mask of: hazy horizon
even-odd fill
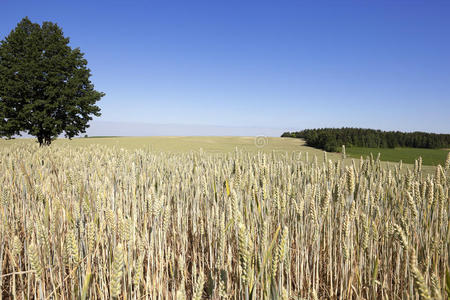
[[[89,136],[177,136],[257,136],[280,137],[282,133],[289,131],[299,131],[304,129],[313,128],[313,126],[306,127],[286,128],[273,128],[253,126],[230,126],[210,124],[179,124],[175,123],[169,124],[160,124],[145,122],[123,122],[101,121],[91,121],[91,125],[85,133]],[[396,131],[400,129],[396,128],[369,128],[371,129],[389,131]],[[422,132],[443,133],[450,133],[442,131],[425,131]],[[409,130],[405,129],[400,131],[408,132],[419,131],[421,130]],[[329,126],[335,128],[340,128],[344,126]],[[316,128],[323,128],[327,126],[317,126]],[[351,127],[358,127],[356,126],[348,126]],[[83,134],[79,136],[85,136]]]
[[[262,136],[269,137],[280,137],[284,132],[291,131],[298,131],[313,127],[291,128],[274,128],[250,126],[229,126],[219,125],[197,124],[160,124],[145,122],[119,122],[94,120],[90,123],[90,127],[86,131],[86,133],[80,134],[76,137],[84,137],[86,134],[90,137],[101,136],[134,137],[159,136],[229,136],[254,137]],[[383,128],[369,128],[371,129],[389,131],[396,131],[399,129]],[[28,138],[33,136],[24,133],[21,137]],[[423,132],[442,133],[448,132],[428,131]],[[332,128],[342,128],[337,125]],[[402,130],[405,132],[412,132],[414,131]],[[320,126],[316,128],[325,128]],[[60,138],[64,136],[61,134]]]

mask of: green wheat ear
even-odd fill
[[[12,242],[13,250],[12,252],[13,256],[17,256],[21,254],[22,250],[22,243],[19,237],[15,235],[13,239],[13,244]]]
[[[44,270],[40,259],[39,254],[37,247],[34,242],[30,244],[28,250],[29,259],[30,259],[31,268],[36,272],[36,276],[40,279],[41,279]]]
[[[75,236],[74,230],[70,229],[69,229],[67,233],[66,240],[67,248],[67,252],[70,257],[73,261],[75,263],[77,263],[79,260],[79,254],[78,242]]]
[[[121,292],[121,284],[122,276],[124,261],[124,250],[122,244],[118,244],[114,250],[113,261],[111,268],[111,276],[110,289],[111,297],[119,297],[119,296]]]
[[[195,300],[201,300],[203,292],[203,289],[205,281],[204,275],[202,270],[197,279],[194,289],[194,291],[192,299]]]
[[[245,227],[242,223],[238,223],[238,250],[239,252],[240,264],[242,272],[242,279],[244,283],[244,285],[248,283],[249,277],[249,268],[250,260],[249,247],[248,236],[247,231]]]
[[[140,282],[142,276],[143,270],[143,265],[144,257],[142,254],[137,260],[135,268],[135,272],[133,278],[133,284],[136,286],[138,286]]]

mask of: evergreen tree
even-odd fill
[[[31,22],[28,18],[24,18],[16,27],[0,44],[0,136],[10,138],[23,132],[36,136],[40,145],[48,145],[59,135],[64,133],[66,137],[71,138],[85,131],[92,116],[100,116],[100,108],[94,104],[105,94],[95,90],[89,78],[91,74],[83,55],[79,48],[72,49],[69,45],[69,38],[64,37],[62,30],[58,25],[51,22],[45,22],[41,25]]]
[[[413,132],[385,131],[369,129],[353,128],[324,128],[322,129],[308,129],[297,132],[286,132],[281,136],[288,137],[301,138],[305,140],[307,145],[328,151],[336,151],[340,149],[342,145],[349,147],[360,147],[391,148],[402,147],[427,148],[446,148],[450,147],[450,134],[439,134],[419,132]]]

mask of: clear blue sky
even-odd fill
[[[298,129],[309,127],[335,127],[348,126],[377,128],[391,130],[450,132],[450,1],[193,1],[36,1],[0,0],[0,39],[7,35],[23,17],[28,16],[33,22],[53,21],[61,26],[74,47],[80,47],[88,61],[93,74],[92,80],[97,89],[107,94],[99,103],[103,113],[97,122],[172,124],[190,124],[191,134],[196,134],[196,125],[231,127],[247,128]]]

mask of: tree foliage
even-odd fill
[[[446,148],[450,147],[450,134],[438,134],[422,132],[413,132],[385,131],[369,129],[355,128],[324,128],[320,129],[308,129],[296,132],[284,132],[281,137],[287,137],[302,138],[306,141],[307,145],[327,151],[336,152],[340,150],[342,145],[349,147],[353,146],[358,147],[385,148],[405,147],[420,148]]]
[[[31,22],[28,18],[24,18],[0,44],[0,136],[10,138],[24,132],[37,137],[39,145],[49,145],[54,138],[63,133],[66,137],[71,138],[85,131],[89,127],[88,122],[92,119],[92,115],[100,117],[100,108],[94,104],[105,94],[95,90],[89,78],[91,74],[87,66],[87,62],[79,48],[72,49],[69,45],[69,39],[63,35],[62,29],[52,22],[45,22],[41,25]]]

